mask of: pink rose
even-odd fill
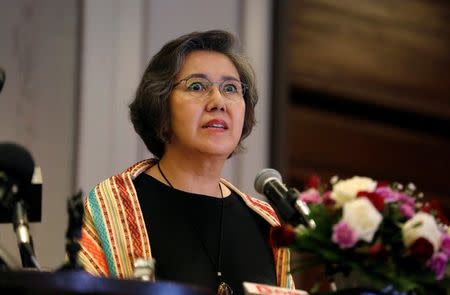
[[[415,206],[415,200],[414,198],[403,193],[399,193],[399,202],[403,204],[406,204],[414,208]]]
[[[317,204],[321,203],[321,198],[319,192],[315,189],[308,189],[307,191],[300,193],[298,198],[307,204]]]
[[[399,198],[399,193],[395,191],[393,191],[390,187],[386,186],[376,187],[375,193],[376,193],[383,197],[386,203],[388,203],[397,202]]]
[[[408,204],[401,204],[399,208],[402,215],[408,219],[412,218],[414,216],[415,212],[414,207],[412,207]]]
[[[437,280],[441,280],[444,278],[446,267],[448,260],[448,259],[447,255],[441,252],[439,252],[432,256],[430,260],[427,262],[427,266],[435,273],[436,277]]]
[[[340,222],[333,226],[333,228],[332,241],[337,244],[338,244],[341,249],[345,249],[353,247],[356,244],[357,240],[357,233],[345,222]]]
[[[450,258],[450,235],[448,234],[443,234],[441,238],[441,241],[440,250]]]

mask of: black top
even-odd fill
[[[156,279],[174,281],[209,288],[216,291],[218,286],[217,277],[217,266],[220,228],[221,202],[224,201],[222,260],[222,273],[223,279],[233,290],[235,294],[243,294],[243,281],[276,285],[276,276],[273,253],[268,243],[270,225],[258,215],[245,205],[244,201],[234,192],[229,196],[223,199],[180,191],[164,184],[143,172],[134,181],[135,186],[149,236],[152,254],[156,261]]]

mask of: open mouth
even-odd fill
[[[202,128],[210,128],[221,129],[225,129],[223,130],[229,129],[226,126],[218,124],[210,124],[212,125],[207,125]]]
[[[204,128],[209,128],[218,129],[227,130],[228,128],[227,123],[221,120],[212,120],[210,121],[201,127]]]

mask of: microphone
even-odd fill
[[[0,93],[1,93],[6,77],[5,72],[1,67],[0,69]]]
[[[16,234],[23,267],[35,267],[40,268],[35,256],[34,252],[32,239],[29,230],[28,220],[29,220],[27,211],[30,204],[27,199],[33,200],[26,195],[34,190],[32,188],[37,176],[34,176],[36,170],[33,159],[29,152],[23,147],[13,143],[4,143],[0,145],[0,205],[9,213],[1,215],[9,215],[10,219],[8,221],[13,223],[13,227]],[[39,203],[39,212],[41,206]]]
[[[283,184],[281,175],[278,171],[274,169],[267,168],[260,171],[255,178],[254,187],[257,192],[266,196],[274,207],[281,219],[285,222],[295,226],[302,224],[303,225],[310,228],[315,228],[316,224],[310,217],[310,210],[306,203],[299,199],[298,198],[299,192],[294,188],[289,189]]]
[[[7,174],[11,179],[22,187],[29,183],[31,183],[31,179],[33,174],[35,165],[32,157],[28,151],[23,147],[14,143],[0,143],[0,171]]]
[[[24,200],[29,209],[28,216],[30,222],[37,222],[41,221],[42,193],[42,177],[40,168],[36,166],[30,153],[23,147],[14,143],[0,143],[0,223],[8,223],[12,222],[13,214],[13,207],[18,200]]]

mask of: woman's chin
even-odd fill
[[[207,156],[216,157],[222,157],[226,160],[228,158],[230,154],[232,154],[235,148],[234,146],[227,147],[223,145],[217,144],[213,144],[215,145],[211,145],[203,146],[203,147],[199,149],[200,153],[201,153]]]

